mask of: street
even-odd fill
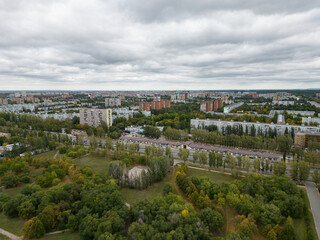
[[[313,215],[314,220],[316,227],[318,238],[320,238],[320,232],[319,234],[320,226],[320,196],[318,191],[315,185],[315,183],[311,182],[305,182],[305,185],[307,189],[308,197],[310,202],[311,208]]]

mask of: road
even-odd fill
[[[319,239],[320,239],[320,231],[319,233],[320,227],[320,196],[318,191],[316,187],[315,188],[315,183],[311,182],[305,182],[305,185],[307,189],[307,192],[310,203],[313,216],[316,227],[317,234]]]

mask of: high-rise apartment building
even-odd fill
[[[86,124],[92,127],[96,127],[101,125],[102,121],[104,121],[107,125],[108,127],[112,126],[112,109],[102,109],[84,108],[80,108],[80,124]]]
[[[117,106],[121,106],[121,97],[116,97],[118,98],[105,98],[105,105],[106,107]]]

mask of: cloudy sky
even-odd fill
[[[320,88],[320,0],[198,0],[68,0],[0,0],[0,90],[15,90],[22,89],[39,90],[43,89],[78,90],[129,90],[150,89],[154,90],[179,89],[229,89]]]

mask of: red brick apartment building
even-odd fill
[[[171,107],[171,103],[170,100],[159,100],[161,101],[144,102],[140,102],[139,105],[139,110],[142,111],[159,110],[163,108],[169,108]]]
[[[200,110],[204,112],[212,112],[212,111],[214,112],[218,110],[218,109],[223,107],[223,100],[221,99],[217,100],[207,102],[204,102],[200,103]]]

